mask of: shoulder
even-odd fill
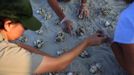
[[[7,41],[4,41],[0,42],[0,50],[1,52],[0,53],[4,54],[2,53],[8,53],[8,55],[12,54],[10,55],[15,54],[17,54],[15,55],[20,54],[24,54],[22,53],[26,54],[30,54],[31,53],[26,50],[18,46],[17,44],[11,43]]]
[[[134,3],[133,3],[129,5],[128,6],[120,15],[120,18],[125,19],[127,18],[128,19],[133,17],[134,19],[134,14],[133,16],[134,12]]]
[[[115,42],[124,43],[131,44],[129,43],[134,43],[134,39],[133,41],[134,37],[134,33],[133,35],[134,29],[134,14],[133,16],[134,10],[134,3],[130,5],[129,4],[128,8],[125,9],[120,15],[118,20],[117,25],[115,30],[114,39]]]
[[[133,16],[134,12],[134,3],[133,3],[131,4],[123,11],[122,12],[119,16],[117,24],[117,27],[125,27],[125,29],[128,28],[130,29],[131,26],[133,29],[134,25],[134,14]]]

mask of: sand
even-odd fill
[[[77,13],[76,11],[79,6],[80,0],[72,0],[71,2],[65,3],[59,3],[61,7],[62,7],[65,14],[69,19],[73,21],[74,25],[74,32],[78,27],[83,26],[85,30],[86,31],[84,35],[80,37],[76,36],[70,36],[69,34],[65,33],[65,38],[63,42],[58,42],[58,43],[55,41],[57,32],[62,32],[62,30],[61,25],[56,25],[58,20],[58,18],[54,12],[49,5],[47,1],[48,0],[31,0],[32,5],[34,13],[34,14],[42,23],[42,25],[41,29],[43,32],[39,34],[36,33],[36,32],[29,30],[26,31],[24,35],[25,37],[26,35],[27,40],[25,43],[29,45],[34,46],[34,44],[33,42],[39,39],[43,40],[44,42],[43,46],[40,48],[39,49],[47,53],[52,55],[57,56],[57,51],[65,50],[67,51],[71,49],[75,46],[86,37],[90,35],[98,30],[103,30],[109,37],[113,38],[113,36],[117,20],[118,17],[122,10],[126,8],[126,7],[125,3],[121,0],[88,0],[88,3],[90,11],[90,17],[87,18],[82,20],[77,18]],[[116,60],[109,45],[109,44],[106,43],[101,45],[87,48],[86,50],[89,54],[90,56],[86,58],[77,57],[69,66],[66,70],[55,75],[68,75],[65,73],[70,72],[76,72],[77,74],[78,75],[125,75],[125,73],[119,65]],[[89,72],[95,70],[95,68],[91,69],[90,66],[96,64],[96,62],[100,66],[98,70],[97,68],[97,72],[93,73]],[[46,14],[41,16],[38,11],[40,8],[44,9]],[[50,16],[45,19],[47,14],[50,14]],[[70,75],[72,74],[67,74]]]

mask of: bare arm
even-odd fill
[[[32,47],[24,44],[22,43],[17,43],[17,45],[23,48],[32,53],[38,54],[44,56],[45,56],[54,57],[42,51]]]
[[[58,57],[53,58],[45,56],[45,57],[39,67],[37,68],[36,73],[40,73],[38,74],[42,73],[47,72],[57,72],[61,71],[67,67],[70,63],[79,53],[85,49],[86,45],[86,44],[87,43],[83,42],[77,46],[76,47],[72,49],[72,51],[65,53],[62,55]]]
[[[71,33],[71,32],[73,28],[73,22],[65,17],[64,13],[63,12],[59,6],[57,0],[48,0],[48,4],[49,3],[51,7],[55,12],[59,18],[62,24],[63,22],[65,25],[65,26],[64,30],[69,33]]]
[[[112,43],[111,47],[114,54],[119,64],[126,69],[126,67],[124,57],[123,50],[119,43],[113,42],[115,43]]]
[[[53,10],[54,10],[57,15],[60,19],[61,21],[65,16],[63,12],[59,6],[57,0],[48,0],[48,2]],[[81,4],[84,3],[88,2],[86,1],[88,0],[81,0]]]
[[[61,21],[65,16],[63,12],[59,6],[57,0],[48,0],[48,2],[53,10],[54,10],[57,15],[60,19]]]
[[[126,70],[128,70],[126,71],[130,74],[128,75],[134,75],[134,44],[125,44],[113,43],[111,46],[117,60],[122,67]]]
[[[102,37],[98,37],[98,35],[94,35],[93,37],[90,37],[82,42],[71,50],[69,52],[65,53],[62,55],[58,57],[53,58],[46,56],[45,56],[42,62],[39,66],[36,71],[36,73],[40,73],[39,74],[41,73],[48,72],[56,72],[61,71],[67,67],[72,61],[72,59],[73,61],[75,57],[76,58],[83,50],[89,46],[95,45],[98,44],[99,44],[106,38]]]
[[[127,68],[126,69],[130,75],[134,75],[134,44],[121,44],[121,46],[123,49],[124,58],[123,56],[124,60],[124,62],[126,65],[127,66],[123,68]]]

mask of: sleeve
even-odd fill
[[[31,55],[32,66],[31,64],[31,72],[34,73],[37,68],[41,63],[43,58],[43,56],[33,53]]]
[[[32,53],[31,53],[25,49],[21,48],[20,47],[21,51],[19,52],[24,52],[24,54],[22,54],[23,57],[24,55],[23,60],[23,61],[30,62],[25,64],[29,64],[29,67],[30,71],[29,69],[30,73],[34,73],[37,68],[41,63],[44,56],[38,54]],[[21,56],[22,55],[20,55],[20,56]],[[24,57],[25,57],[25,58],[24,59]],[[28,59],[27,60],[27,58],[28,58]]]
[[[127,44],[134,44],[134,17],[132,16],[130,15],[132,14],[128,14],[122,13],[124,14],[121,14],[117,23],[117,26],[115,30],[114,38],[114,42],[122,43]]]
[[[6,44],[2,45],[4,46],[6,47],[1,48],[4,50],[1,50],[0,55],[1,53],[0,60],[0,75],[3,71],[4,75],[5,73],[9,73],[11,75],[19,75],[21,72],[21,75],[28,75],[26,74],[31,75],[33,73],[40,64],[44,56],[39,55],[37,54],[31,53],[28,51],[16,45],[12,44],[9,43],[8,46],[5,46]]]

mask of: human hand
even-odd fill
[[[71,34],[71,32],[73,29],[73,22],[69,20],[66,20],[62,23],[64,23],[64,31]]]
[[[86,17],[89,17],[89,11],[88,7],[86,3],[82,3],[84,4],[81,4],[79,11],[78,18],[82,19]]]
[[[85,40],[87,42],[87,46],[92,45],[98,45],[104,42],[107,42],[105,41],[109,38],[105,35],[103,35],[105,34],[99,31],[89,37]]]

